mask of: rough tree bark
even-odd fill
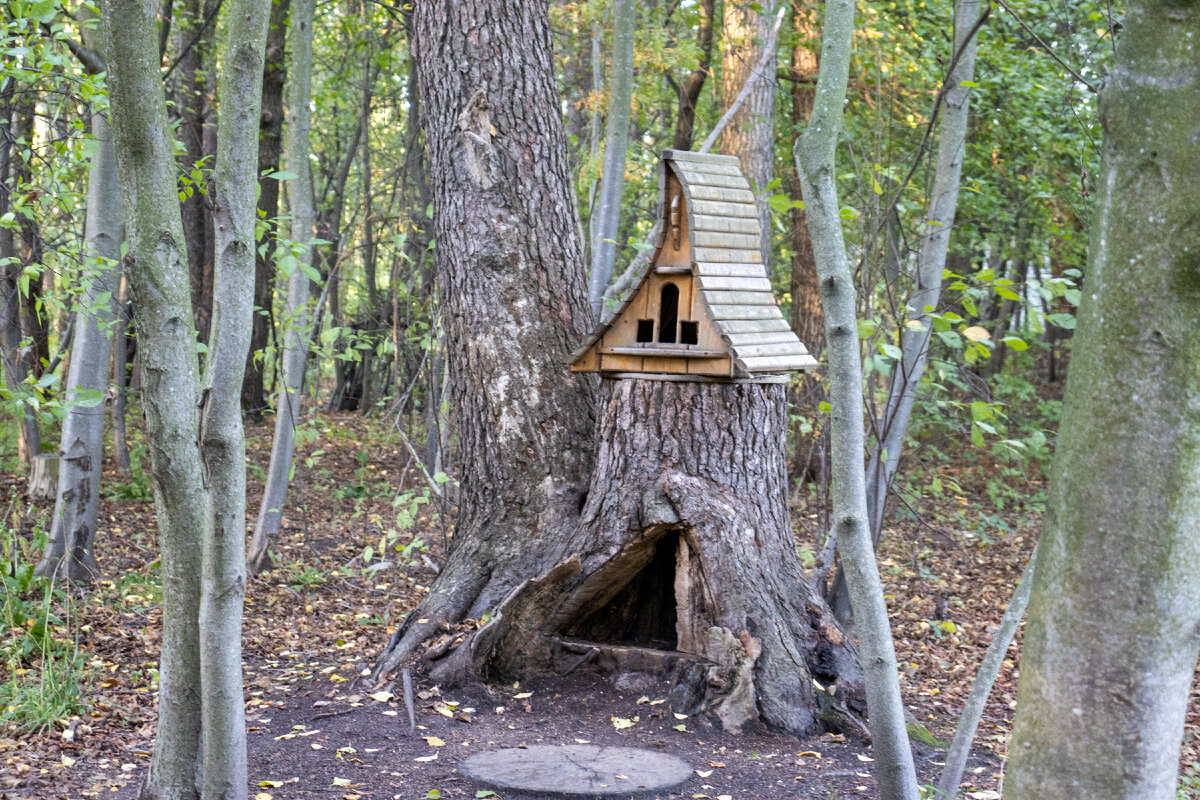
[[[298,176],[293,179],[288,194],[291,217],[290,240],[304,245],[304,253],[293,266],[287,282],[287,311],[283,324],[283,349],[274,435],[266,482],[257,522],[249,549],[248,566],[256,574],[271,566],[268,548],[271,539],[278,534],[291,473],[296,427],[299,422],[301,393],[307,357],[311,322],[308,315],[309,299],[309,279],[304,267],[311,265],[312,252],[308,244],[313,238],[314,217],[312,180],[309,162],[311,116],[310,105],[313,58],[312,43],[314,0],[293,0],[287,90],[288,127],[285,148],[285,165]]]
[[[89,165],[85,253],[89,272],[74,323],[75,330],[66,383],[69,405],[61,432],[59,475],[54,513],[46,549],[36,571],[42,575],[62,574],[75,581],[89,581],[100,574],[91,548],[97,524],[103,443],[105,407],[101,401],[108,382],[120,277],[119,260],[122,229],[122,202],[110,129],[105,114],[93,113],[90,126],[96,146]],[[102,59],[106,57],[99,33],[94,27],[83,26],[84,46]],[[88,402],[82,399],[83,392],[98,395]]]
[[[774,154],[775,90],[776,86],[774,60],[769,60],[762,74],[756,74],[768,42],[774,47],[773,27],[777,0],[767,0],[758,4],[728,3],[725,7],[723,19],[722,69],[720,84],[722,107],[729,109],[747,83],[753,81],[753,87],[742,106],[721,134],[719,152],[738,157],[743,171],[754,189],[759,220],[763,261],[770,275],[772,222],[766,187],[773,176]]]
[[[557,567],[513,593],[474,639],[433,669],[440,681],[461,671],[506,678],[571,670],[582,655],[602,671],[645,672],[672,679],[671,705],[682,714],[711,709],[727,730],[738,731],[757,720],[800,737],[837,720],[845,701],[859,702],[863,679],[852,647],[819,597],[806,586],[792,536],[787,506],[784,386],[777,384],[714,384],[624,379],[604,381],[597,430],[596,467],[579,528],[552,545]],[[814,680],[827,691],[814,691]]]
[[[1005,797],[1014,800],[1092,797],[1116,800],[1171,800],[1176,797],[1179,751],[1198,652],[1200,617],[1200,321],[1200,198],[1193,181],[1200,172],[1200,76],[1195,46],[1200,37],[1200,4],[1139,0],[1128,7],[1115,64],[1100,93],[1100,116],[1104,131],[1103,164],[1084,294],[1080,310],[1026,628]]]
[[[861,357],[857,327],[855,282],[846,254],[835,177],[836,150],[843,124],[843,107],[847,91],[855,10],[853,0],[826,0],[821,62],[810,124],[794,145],[794,157],[802,185],[824,307],[830,385],[832,514],[857,623],[873,749],[878,766],[876,773],[882,800],[915,800],[920,796],[905,721],[889,618],[871,541],[863,462],[865,444]]]
[[[612,8],[613,18],[612,59],[609,80],[609,102],[606,116],[605,151],[603,174],[594,212],[591,270],[589,278],[589,299],[595,318],[599,317],[603,296],[611,280],[614,260],[618,249],[617,239],[620,219],[621,199],[632,109],[634,31],[636,18],[635,0],[615,0]]]
[[[414,5],[415,44],[435,214],[436,256],[450,370],[450,424],[457,437],[461,476],[460,511],[447,560],[424,603],[402,622],[376,668],[377,679],[393,671],[415,646],[440,630],[440,625],[495,608],[514,586],[551,566],[543,556],[557,537],[576,526],[590,468],[594,382],[586,376],[566,374],[570,353],[592,322],[587,300],[545,4],[470,0],[454,4],[420,3]]]

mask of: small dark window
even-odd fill
[[[663,343],[675,343],[676,339],[678,312],[679,288],[670,282],[662,287],[660,299],[660,309],[658,342]]]
[[[682,321],[680,324],[680,343],[687,345],[696,345],[698,342],[698,322],[694,321]]]
[[[653,342],[654,319],[640,319],[637,323],[636,341],[639,343],[648,343]]]

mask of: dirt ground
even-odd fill
[[[433,502],[413,504],[422,487],[403,450],[381,424],[353,415],[328,415],[318,424],[316,439],[303,448],[276,568],[249,582],[244,635],[251,791],[259,800],[476,798],[494,796],[457,773],[456,762],[478,750],[543,743],[639,746],[678,755],[693,768],[692,778],[676,792],[656,797],[743,800],[874,797],[871,746],[854,737],[827,734],[803,741],[762,730],[738,737],[721,732],[705,716],[677,719],[663,701],[668,687],[636,678],[618,684],[588,673],[507,685],[442,691],[417,678],[416,729],[411,731],[403,702],[363,686],[362,677],[397,622],[432,581],[449,526]],[[70,628],[85,654],[86,712],[34,735],[0,731],[0,799],[134,798],[148,763],[154,735],[154,672],[160,637],[152,503],[131,488],[104,501],[97,547],[107,580],[78,598]],[[943,750],[932,741],[948,741],[979,659],[1037,537],[1037,516],[996,508],[971,469],[954,474],[958,489],[920,500],[920,516],[899,512],[888,530],[879,562],[892,615],[906,705],[931,734],[931,743],[914,742],[922,782],[935,781]],[[1014,707],[1017,642],[991,696],[964,779],[964,795],[975,800],[997,799]],[[408,561],[365,572],[363,549],[398,527],[398,544],[411,543]],[[251,428],[252,493],[268,456],[269,427]],[[794,509],[799,545],[813,547],[806,531],[819,521],[802,499]],[[1200,703],[1192,702],[1183,763],[1195,762]],[[21,479],[8,476],[3,491],[18,491]],[[25,509],[25,525],[46,508]],[[251,523],[258,509],[256,495],[247,508]],[[414,487],[396,503],[397,486]],[[1041,487],[1031,475],[1028,491]]]

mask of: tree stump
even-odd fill
[[[596,464],[580,527],[564,538],[557,568],[515,589],[486,624],[433,670],[438,681],[473,674],[506,679],[581,668],[666,675],[674,681],[671,705],[689,715],[707,707],[733,732],[756,719],[797,736],[812,733],[849,699],[856,704],[863,688],[854,648],[803,575],[789,522],[784,454],[786,414],[782,384],[701,383],[622,379],[605,381],[597,428]]]
[[[35,455],[31,460],[30,474],[27,487],[27,494],[30,499],[39,500],[54,500],[56,495],[59,471],[59,458],[57,454],[49,453]]]

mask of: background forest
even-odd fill
[[[370,687],[418,643],[405,613],[434,599],[456,533],[478,522],[470,472],[483,457],[456,417],[472,402],[451,385],[457,327],[474,323],[438,265],[459,242],[435,235],[435,195],[451,170],[434,171],[430,119],[440,115],[485,139],[505,111],[445,106],[439,91],[422,94],[414,8],[375,0],[274,0],[261,8],[262,61],[247,61],[246,0],[163,0],[153,40],[166,101],[170,180],[178,197],[187,286],[152,276],[145,284],[189,304],[195,331],[191,383],[174,385],[178,410],[160,402],[168,337],[192,335],[163,323],[153,297],[126,271],[142,233],[123,229],[122,204],[172,206],[174,198],[134,192],[124,161],[119,179],[106,115],[135,79],[115,74],[119,19],[89,2],[11,0],[0,12],[0,466],[3,473],[0,746],[13,749],[0,783],[20,796],[96,796],[111,789],[131,798],[153,738],[164,603],[181,602],[167,545],[190,536],[186,517],[157,521],[151,457],[166,461],[158,432],[200,411],[194,516],[215,533],[194,554],[196,575],[218,584],[241,569],[241,547],[209,548],[224,526],[249,532],[244,642],[250,732],[263,729],[284,685],[321,684],[307,705],[371,702]],[[1115,63],[1123,6],[1035,0],[862,0],[855,10],[845,116],[834,175],[853,282],[865,412],[868,519],[892,616],[910,735],[923,747],[943,746],[1040,529],[1088,256],[1102,150],[1096,91]],[[554,89],[540,99],[562,116],[571,199],[556,211],[575,228],[589,278],[590,326],[615,306],[629,266],[650,257],[662,150],[702,150],[738,156],[756,195],[764,263],[785,317],[821,365],[787,384],[788,495],[797,553],[815,590],[847,624],[850,599],[832,535],[830,384],[817,267],[794,150],[818,101],[822,8],[792,0],[556,0],[548,5]],[[1014,650],[997,655],[998,687],[985,711],[971,797],[995,797],[1015,706]],[[1200,794],[1194,719],[1188,718],[1180,797]],[[229,345],[220,311],[252,300],[248,343]],[[400,797],[455,797],[421,762]],[[271,797],[293,797],[269,762],[251,761],[250,776]],[[860,797],[854,770],[812,789]],[[206,664],[230,656],[221,646],[237,629],[199,641]],[[215,463],[241,463],[242,421],[247,477],[224,484]],[[420,698],[436,717],[460,713],[425,687]],[[241,285],[222,283],[235,258],[254,260]],[[199,627],[242,616],[198,604]],[[257,206],[251,232],[225,197]],[[489,607],[487,586],[452,622]]]

